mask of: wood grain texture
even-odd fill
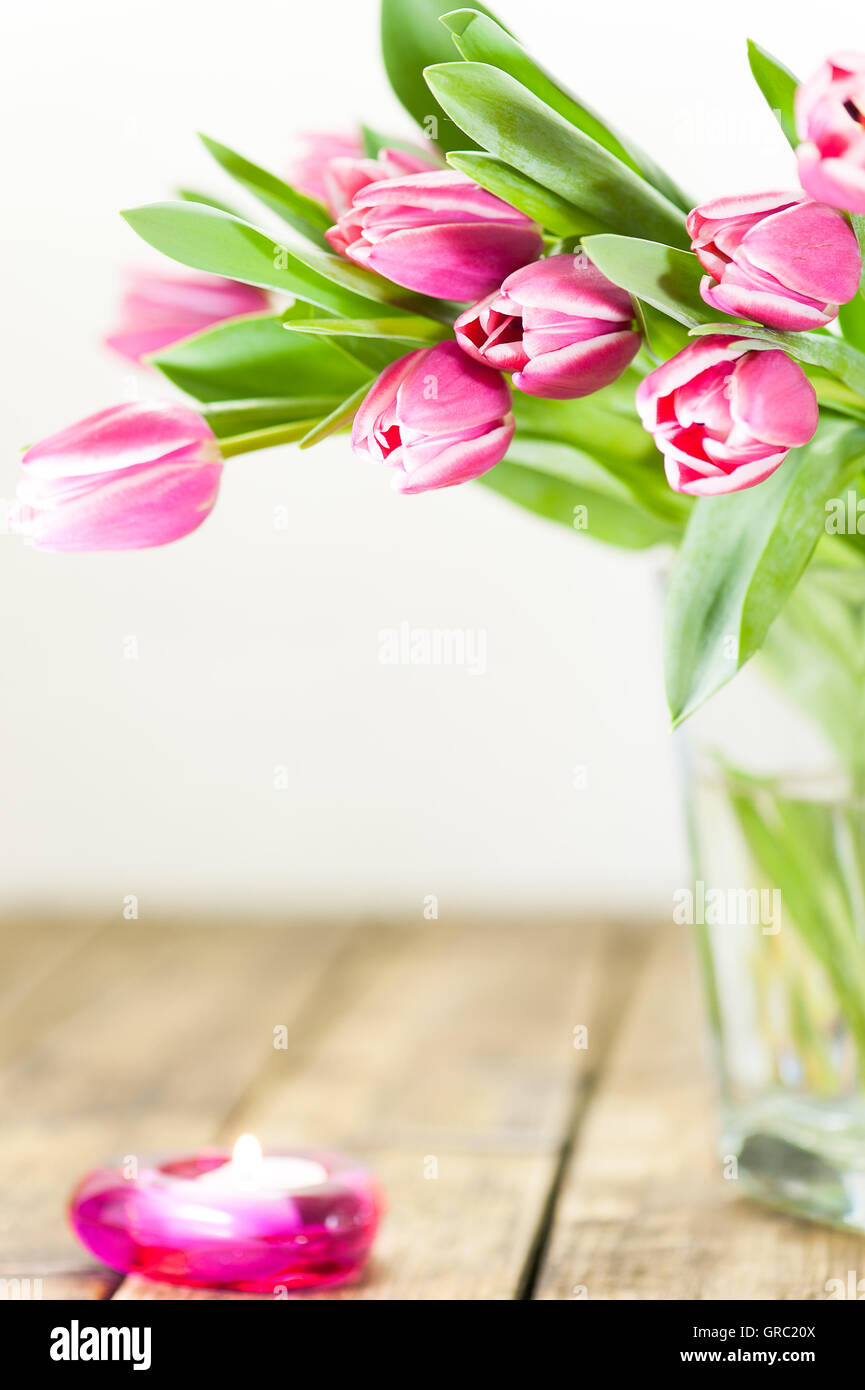
[[[601,1056],[611,1019],[609,980],[634,978],[640,954],[641,936],[609,925],[577,931],[571,923],[446,924],[438,921],[415,927],[364,927],[319,986],[322,997],[288,1029],[287,1047],[275,1049],[221,1136],[227,1143],[242,1130],[252,1130],[267,1144],[318,1143],[347,1148],[371,1164],[388,1193],[389,1211],[376,1247],[376,1261],[358,1287],[311,1296],[337,1300],[512,1299],[517,1296],[569,1126],[588,1093],[579,1088],[573,1028],[586,1024]],[[158,1287],[136,1279],[121,1286],[115,1298],[212,1298],[206,1293]]]
[[[389,1208],[370,1267],[358,1286],[302,1297],[338,1301],[569,1299],[824,1299],[827,1280],[865,1275],[865,1240],[769,1212],[743,1199],[715,1153],[713,1101],[704,1051],[699,991],[684,931],[554,922],[439,922],[408,925],[19,924],[0,932],[0,1298],[231,1301],[246,1298],[119,1278],[90,1262],[65,1228],[64,1201],[76,1174],[111,1155],[190,1150],[255,1131],[265,1144],[346,1147],[371,1164],[388,1192]]]
[[[43,981],[49,981],[64,965],[109,927],[105,919],[84,918],[57,921],[35,918],[0,925],[0,1020],[21,999],[32,998],[37,994]]]
[[[569,1165],[536,1294],[541,1299],[769,1300],[826,1298],[826,1280],[846,1277],[849,1269],[865,1272],[865,1239],[775,1213],[742,1198],[733,1180],[725,1180],[716,1147],[716,1125],[696,968],[685,930],[669,927],[657,932],[652,956]]]
[[[54,971],[40,974],[36,989],[19,993],[0,1014],[0,1112],[5,1116],[0,1154],[0,1258],[9,1278],[32,1266],[33,1257],[71,1272],[93,1268],[65,1225],[65,1203],[76,1176],[110,1156],[191,1150],[210,1143],[272,1044],[268,1020],[277,1010],[301,1010],[308,994],[351,933],[344,927],[192,927],[125,922],[112,924],[94,936],[82,935],[79,951],[59,955]],[[31,924],[0,933],[0,960],[23,948],[12,940],[17,930],[41,931]],[[45,943],[46,957],[55,938],[52,931]]]
[[[440,1155],[437,1178],[425,1178],[421,1155],[387,1151],[366,1154],[388,1194],[389,1210],[376,1243],[374,1257],[359,1284],[329,1291],[291,1295],[292,1301],[377,1301],[510,1300],[515,1296],[526,1254],[531,1244],[550,1181],[550,1156],[449,1154]],[[119,1300],[238,1300],[254,1296],[174,1287],[138,1279],[127,1279],[113,1296]]]

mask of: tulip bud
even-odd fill
[[[322,181],[325,204],[335,218],[340,218],[351,208],[354,197],[371,184],[419,173],[431,172],[431,161],[421,154],[397,149],[382,149],[376,157],[338,157],[330,159],[322,170]]]
[[[644,426],[652,435],[664,458],[667,478],[673,490],[703,497],[746,489],[766,479],[783,461],[789,449],[809,442],[818,424],[816,393],[799,365],[778,349],[753,349],[753,340],[712,334],[698,340],[648,375],[636,390],[636,405]]]
[[[353,196],[352,205],[325,235],[334,249],[399,285],[430,296],[461,301],[477,299],[495,289],[508,274],[542,254],[543,237],[537,224],[457,171],[446,170],[415,174],[370,184]]]
[[[135,402],[115,406],[77,422],[29,448],[22,458],[24,472],[9,519],[13,529],[30,538],[39,549],[54,551],[93,551],[139,549],[165,544],[192,532],[205,520],[216,500],[223,460],[212,431],[202,417],[184,405],[160,402]]]
[[[128,288],[122,303],[122,321],[116,331],[106,338],[106,344],[135,362],[144,357],[226,319],[266,311],[269,306],[268,295],[258,288],[235,281],[214,276],[179,276],[142,270],[127,273]]]
[[[358,134],[321,131],[310,131],[302,134],[301,138],[306,148],[290,167],[288,173],[289,182],[300,191],[327,205],[327,192],[325,187],[324,176],[330,161],[336,158],[350,158],[359,159],[363,157],[363,144]]]
[[[466,353],[489,366],[514,373],[514,385],[529,395],[566,400],[591,394],[619,377],[639,350],[641,339],[634,326],[634,309],[628,294],[614,285],[582,255],[562,254],[534,262],[510,275],[497,290],[458,317],[453,328],[458,342]]]
[[[352,444],[356,455],[382,463],[398,470],[392,484],[401,493],[416,493],[457,484],[481,476],[502,459],[512,439],[514,427],[509,386],[501,374],[468,358],[451,340],[429,349],[416,350],[386,367],[358,409],[352,432]]]
[[[691,211],[687,223],[693,249],[707,273],[700,286],[701,298],[720,311],[748,318],[778,330],[801,330],[824,326],[837,316],[839,307],[857,293],[862,267],[857,239],[844,217],[834,209],[796,194],[770,193],[718,199]]]
[[[798,87],[795,98],[796,125],[801,142],[796,149],[800,182],[810,196],[832,206],[865,215],[865,53],[840,52],[831,56],[809,80]]]

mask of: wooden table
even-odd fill
[[[55,1299],[203,1299],[214,1295],[122,1278],[93,1264],[64,1225],[64,1200],[75,1176],[107,1155],[190,1150],[253,1130],[265,1143],[345,1146],[375,1166],[391,1205],[368,1273],[360,1286],[315,1296],[342,1300],[824,1298],[827,1279],[865,1272],[865,1241],[768,1212],[741,1198],[716,1157],[697,990],[683,928],[535,921],[492,923],[421,919],[395,924],[244,925],[235,923],[66,922],[13,924],[0,934],[0,1273],[7,1298],[37,1293]]]

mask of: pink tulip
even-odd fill
[[[329,160],[322,170],[322,181],[325,204],[335,218],[340,218],[350,209],[355,195],[371,184],[417,173],[430,172],[431,162],[421,154],[397,149],[382,149],[376,158],[358,157],[339,157]]]
[[[444,170],[411,175],[370,184],[354,196],[352,206],[325,235],[332,246],[352,260],[411,290],[446,299],[475,300],[497,288],[508,274],[540,255],[543,245],[541,230],[534,222],[457,171]]]
[[[799,365],[778,349],[754,349],[752,340],[722,335],[711,335],[698,340],[649,374],[636,390],[636,405],[644,426],[652,435],[665,460],[666,477],[674,491],[706,496],[742,490],[763,481],[782,463],[789,449],[809,442],[819,421],[815,391]]]
[[[136,361],[225,319],[267,311],[269,304],[268,296],[260,289],[231,280],[209,275],[183,276],[140,270],[127,273],[128,288],[122,303],[122,321],[118,329],[106,339],[106,344],[128,358]]]
[[[565,399],[585,396],[607,385],[621,375],[640,348],[641,337],[634,327],[634,309],[628,294],[612,284],[582,255],[562,254],[531,263],[510,275],[501,287],[458,317],[453,330],[463,351],[486,365],[515,373],[514,385],[527,394],[548,398]]]
[[[797,88],[795,99],[796,122],[801,144],[796,148],[800,183],[810,196],[834,207],[865,215],[865,53],[840,52],[831,56],[811,78]]]
[[[468,358],[452,340],[428,349],[415,350],[386,367],[356,412],[351,441],[356,455],[397,468],[392,486],[400,493],[417,493],[475,479],[501,461],[515,432],[510,389],[501,374]]]
[[[222,468],[222,458],[213,433],[201,417],[184,405],[160,402],[130,402],[101,411],[33,445],[23,456],[24,475],[9,517],[13,529],[31,538],[39,549],[54,551],[98,551],[148,548],[176,540],[199,527],[215,504]]]
[[[300,191],[323,203],[327,203],[324,175],[330,161],[335,158],[361,158],[363,154],[363,144],[359,134],[313,131],[304,133],[301,138],[306,146],[304,153],[293,163],[288,172],[289,182]]]
[[[420,149],[412,150],[383,148],[376,157],[364,155],[362,142],[354,137],[313,133],[305,137],[309,147],[307,155],[295,165],[290,174],[291,184],[322,202],[336,219],[341,217],[350,207],[355,195],[370,184],[419,172],[428,172],[435,163],[435,156]]]
[[[856,295],[863,266],[856,237],[841,212],[795,193],[768,193],[718,199],[694,209],[686,220],[692,246],[707,273],[699,288],[704,301],[723,312],[752,319],[768,327],[783,330],[811,329],[824,326],[837,316],[839,306]]]

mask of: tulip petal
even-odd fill
[[[816,396],[802,369],[779,349],[757,349],[747,340],[714,335],[690,346],[648,376],[637,390],[637,406],[642,419],[664,457],[666,474],[672,489],[701,497],[746,489],[762,481],[785,459],[788,449],[809,441],[819,420]]]
[[[105,345],[129,360],[139,364],[143,358],[157,353],[189,336],[207,326],[198,323],[181,325],[178,320],[172,324],[161,327],[116,332],[105,337]]]
[[[542,249],[542,237],[532,224],[517,227],[475,222],[456,224],[442,224],[394,232],[361,255],[350,245],[346,254],[397,284],[429,296],[466,301],[480,298],[494,289],[513,268],[537,257]]]
[[[392,485],[395,490],[404,494],[413,494],[449,486],[474,479],[493,468],[504,456],[512,440],[515,426],[513,416],[508,414],[498,427],[486,431],[479,437],[457,440],[414,469],[395,474]],[[405,456],[410,456],[412,450],[408,449]]]
[[[716,284],[707,276],[701,280],[700,293],[704,301],[720,311],[736,317],[749,318],[764,326],[783,331],[807,330],[824,326],[837,316],[838,304],[815,306],[802,303],[796,299],[773,293],[758,291],[736,284],[728,274],[720,284]]]
[[[686,224],[692,247],[703,269],[720,281],[728,265],[738,254],[742,243],[749,230],[761,219],[802,199],[803,194],[769,193],[721,198],[699,206],[689,213]]]
[[[640,348],[641,341],[638,333],[628,330],[598,336],[588,341],[577,342],[531,358],[527,366],[514,376],[514,385],[526,394],[553,399],[574,399],[589,395],[616,380],[625,370]]]
[[[627,332],[637,333],[630,324],[619,319],[613,320],[578,318],[562,315],[561,322],[536,324],[535,317],[548,318],[552,317],[551,311],[526,309],[523,317],[524,327],[523,342],[530,357],[534,358],[544,353],[553,352],[573,344],[584,343]]]
[[[351,442],[354,452],[363,455],[369,455],[382,462],[385,454],[381,448],[373,445],[372,441],[385,413],[394,410],[398,388],[405,377],[413,368],[416,361],[424,355],[425,349],[419,349],[407,354],[385,367],[357,409],[352,426]]]
[[[733,423],[730,412],[728,390],[732,367],[728,360],[705,369],[677,388],[674,394],[675,418],[683,428],[687,429],[696,423],[720,438],[726,437]]]
[[[817,426],[819,414],[815,391],[799,365],[779,349],[752,351],[737,362],[731,377],[730,409],[733,419],[746,426],[751,435],[766,443],[792,447],[804,445],[812,438]]]
[[[539,225],[456,170],[437,170],[373,183],[354,194],[352,205],[324,235],[335,250],[397,284],[434,297],[467,301],[477,299],[496,289],[510,272],[542,255],[543,237]]]
[[[358,411],[351,440],[356,454],[383,462],[395,468],[394,488],[402,492],[420,492],[461,482],[485,472],[501,459],[514,430],[510,388],[500,373],[468,357],[453,340],[411,353],[388,367],[371,389]]]
[[[861,214],[865,211],[865,54],[839,53],[829,58],[807,82],[799,85],[795,97],[796,123],[801,142],[796,150],[800,182],[812,197],[832,206]]]
[[[339,157],[361,158],[363,154],[363,146],[358,134],[311,131],[301,137],[307,147],[300,158],[295,161],[289,172],[290,183],[297,189],[322,202],[327,203],[327,190],[325,186],[324,173],[330,160]]]
[[[665,472],[671,487],[675,491],[695,496],[715,496],[747,489],[763,481],[774,472],[787,456],[787,449],[743,465],[731,473],[704,476],[671,458],[665,458]]]
[[[634,309],[629,295],[611,282],[583,256],[561,253],[524,266],[507,277],[502,286],[502,291],[524,309],[551,309],[562,315],[621,321],[625,326],[634,319]]]
[[[213,275],[174,275],[143,270],[131,270],[126,275],[128,289],[124,299],[124,307],[133,317],[162,322],[177,315],[206,324],[228,317],[257,312],[268,306],[267,294],[255,286]]]
[[[797,147],[798,170],[801,183],[811,197],[835,207],[859,214],[865,214],[865,166],[858,167],[841,158],[822,158],[814,146],[805,144]]]
[[[145,271],[127,272],[128,290],[123,300],[121,322],[117,330],[105,339],[107,345],[127,358],[136,361],[225,319],[266,311],[269,306],[268,294],[256,287],[216,276],[181,276]]]
[[[636,390],[636,406],[644,427],[652,433],[659,420],[659,408],[664,399],[699,373],[721,362],[732,362],[752,348],[748,340],[720,334],[713,334],[700,338],[647,375]]]
[[[422,358],[404,378],[398,392],[398,411],[400,422],[413,430],[432,435],[449,435],[455,427],[470,429],[477,425],[498,420],[507,415],[511,407],[511,394],[507,383],[500,373],[469,358],[454,341],[448,341],[422,352]]]
[[[154,462],[194,445],[203,461],[210,463],[222,461],[212,432],[202,417],[188,407],[175,403],[141,401],[125,403],[94,414],[31,446],[23,456],[22,463],[26,470],[42,477],[63,477],[114,472],[143,463]]]
[[[807,201],[760,221],[749,230],[741,245],[750,262],[778,279],[783,286],[819,301],[846,303],[858,290],[862,266],[857,240],[850,226],[836,210],[823,204]]]
[[[727,195],[701,204],[689,214],[689,221],[712,222],[720,222],[725,223],[733,219],[743,218],[750,219],[762,219],[768,214],[782,210],[802,200],[802,195],[797,191],[784,190],[738,195]]]
[[[466,175],[454,170],[435,170],[428,173],[415,174],[402,178],[383,181],[369,185],[354,200],[355,208],[382,207],[394,203],[426,209],[441,215],[443,221],[448,211],[465,212],[480,220],[510,223],[516,225],[531,224],[527,216],[482,188]]]
[[[222,468],[220,463],[193,466],[187,460],[134,466],[107,477],[90,478],[90,486],[81,486],[76,495],[60,498],[52,497],[50,485],[42,505],[34,506],[35,496],[20,506],[12,523],[42,550],[84,552],[151,548],[177,540],[198,528],[208,515],[216,501]]]
[[[507,312],[508,300],[495,291],[459,315],[454,324],[454,333],[461,350],[477,361],[502,371],[515,371],[526,365],[528,357],[522,342],[522,322],[519,315]]]
[[[430,169],[430,162],[419,154],[393,149],[382,149],[375,158],[344,155],[331,159],[324,164],[321,175],[323,200],[331,213],[337,217],[346,212],[359,192],[370,184]]]

